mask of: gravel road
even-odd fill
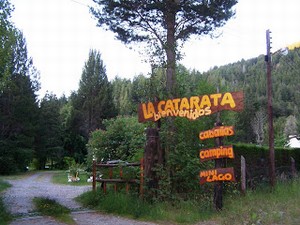
[[[34,216],[34,206],[31,200],[35,197],[46,197],[57,200],[61,204],[72,210],[72,216],[78,225],[120,225],[155,225],[154,223],[142,222],[127,219],[115,216],[101,214],[84,209],[73,199],[82,193],[91,190],[91,186],[76,186],[52,184],[51,179],[54,173],[50,171],[45,172],[38,172],[21,179],[13,180],[7,180],[12,186],[3,193],[3,201],[8,209],[17,219],[12,222],[11,225],[60,225],[62,224],[49,217]]]

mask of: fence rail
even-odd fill
[[[117,184],[120,183],[125,183],[126,185],[126,190],[127,194],[129,192],[130,184],[139,184],[139,192],[141,199],[143,196],[144,192],[143,188],[144,184],[144,162],[143,158],[139,161],[141,162],[131,163],[111,164],[96,163],[96,161],[93,162],[93,181],[92,185],[93,187],[93,191],[96,191],[96,186],[97,182],[98,182],[102,183],[101,187],[103,188],[103,192],[106,193],[107,189],[106,185],[107,183],[111,183],[115,184],[114,187],[115,191],[117,191]],[[128,179],[124,179],[123,174],[123,168],[130,167],[137,167],[139,166],[140,168],[140,179],[133,179],[135,178]],[[109,170],[109,178],[103,178],[97,177],[97,169],[100,168],[108,168]],[[116,168],[114,167],[119,167],[119,178],[113,178],[113,168]]]

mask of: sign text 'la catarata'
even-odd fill
[[[200,96],[193,96],[189,98],[180,98],[165,100],[163,100],[156,102],[140,103],[138,110],[139,122],[152,121],[156,121],[164,117],[185,117],[191,120],[194,120],[200,117],[204,116],[208,116],[219,111],[226,110],[237,111],[241,111],[243,108],[243,92],[228,92],[222,93],[212,94]]]

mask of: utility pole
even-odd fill
[[[273,188],[275,185],[276,180],[275,171],[275,163],[274,142],[274,133],[273,122],[272,101],[272,88],[271,71],[272,67],[271,64],[272,59],[271,56],[271,43],[270,30],[267,30],[266,33],[267,53],[266,57],[265,55],[265,59],[267,66],[267,89],[268,105],[267,103],[268,111],[268,115],[269,135],[269,168],[270,184]]]

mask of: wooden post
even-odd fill
[[[147,179],[148,181],[147,185],[151,188],[159,189],[158,188],[158,184],[159,178],[153,168],[158,165],[163,165],[163,154],[162,149],[160,146],[159,133],[157,128],[147,128],[146,133],[146,144],[144,154],[144,175]]]
[[[276,183],[275,164],[275,160],[274,141],[274,135],[273,120],[273,116],[272,95],[272,83],[271,72],[272,68],[271,61],[272,60],[271,55],[271,43],[270,38],[271,40],[270,34],[270,30],[267,30],[266,32],[267,50],[267,54],[265,58],[265,60],[267,64],[267,94],[268,100],[267,98],[268,116],[269,137],[269,168],[270,184],[273,188],[274,187]]]
[[[106,195],[106,188],[107,190],[106,183],[106,182],[103,182],[103,191]]]
[[[119,172],[120,175],[121,180],[123,177],[123,170],[121,165],[120,170],[120,174]]]
[[[113,173],[113,167],[110,167],[109,170],[109,179],[112,179]]]
[[[246,192],[246,164],[245,159],[242,155],[241,158],[241,190],[242,194],[244,194],[245,196]]]
[[[144,190],[143,185],[144,187],[144,158],[141,158],[140,163],[140,198],[143,198]]]
[[[220,211],[223,207],[223,182],[216,182],[214,188],[214,199],[213,199],[216,210]],[[223,168],[224,166],[224,160],[222,159],[216,159],[215,162],[215,168]],[[223,145],[223,138],[221,137],[217,137],[219,138],[215,138],[215,143],[216,147]],[[224,125],[220,122],[219,116],[218,114],[218,119],[216,123],[215,122],[215,126],[220,126]]]
[[[295,178],[297,174],[296,175],[296,170],[295,161],[293,157],[291,157],[291,170],[292,178]]]
[[[96,160],[93,160],[93,170],[92,168],[93,182],[92,187],[93,191],[96,191]]]

